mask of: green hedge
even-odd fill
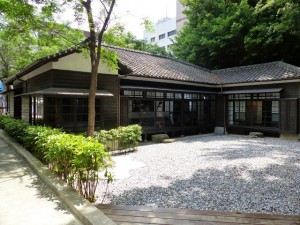
[[[133,148],[137,146],[138,144],[142,139],[141,137],[142,133],[142,129],[140,125],[132,125],[124,127],[120,127],[116,129],[106,130],[101,130],[94,133],[94,135],[95,139],[102,143],[106,143],[106,150],[110,151],[112,150],[129,148]]]
[[[79,135],[68,134],[59,129],[53,129],[49,127],[41,126],[32,126],[21,120],[16,120],[6,116],[0,116],[0,125],[7,133],[34,154],[38,158],[45,163],[72,187],[79,191],[82,196],[92,202],[95,201],[95,193],[98,182],[98,172],[104,169],[109,181],[111,181],[111,176],[106,170],[111,166],[112,162],[109,154],[105,152],[105,146],[93,138],[89,138]]]

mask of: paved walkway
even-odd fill
[[[62,204],[58,198],[37,176],[29,167],[26,163],[19,159],[13,149],[0,139],[0,225],[73,225],[82,224],[78,219],[74,217],[66,207]]]

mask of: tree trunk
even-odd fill
[[[94,135],[95,127],[95,114],[96,116],[95,107],[95,103],[97,87],[97,81],[98,71],[99,61],[98,63],[96,59],[91,65],[92,65],[91,73],[90,88],[88,102],[88,127],[87,134],[88,136],[92,136]]]

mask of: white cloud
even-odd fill
[[[176,0],[117,0],[117,4],[115,7],[113,12],[116,18],[110,23],[112,24],[119,21],[125,26],[126,30],[131,32],[138,38],[143,39],[143,33],[144,27],[140,24],[142,24],[143,18],[147,17],[154,23],[158,21],[158,20],[167,16],[172,18],[176,16]],[[66,8],[65,12],[60,16],[59,20],[68,21],[74,21],[74,16],[72,10]],[[82,30],[89,30],[85,23],[79,26]],[[73,27],[78,27],[77,22],[73,22]]]

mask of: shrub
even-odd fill
[[[119,141],[117,142],[121,145],[119,146],[121,149],[128,148],[132,148],[138,145],[139,141],[143,140],[141,139],[142,129],[140,125],[132,125],[124,127],[120,127],[117,129],[112,129],[108,131],[104,130],[100,130],[99,132],[95,132],[94,136],[96,140],[106,145],[106,150],[108,151],[112,150],[110,144],[110,142],[114,142]]]
[[[129,125],[131,126],[123,127],[119,127],[118,129],[121,142],[121,146],[124,148],[132,148],[138,145],[138,144],[142,139],[141,137],[142,133],[142,129],[140,125]]]
[[[110,156],[105,151],[105,146],[97,141],[93,138],[87,138],[81,135],[66,134],[59,129],[54,129],[44,126],[32,126],[21,120],[15,120],[7,116],[0,116],[0,124],[8,134],[14,138],[32,152],[38,158],[45,163],[64,180],[71,186],[79,191],[79,193],[91,202],[95,201],[95,193],[98,182],[98,172],[101,170],[105,170],[105,174],[108,178],[108,182],[112,182],[112,177],[110,173],[107,172],[107,168],[111,166],[112,162]]]
[[[23,144],[23,138],[25,135],[26,130],[29,126],[30,125],[26,122],[22,120],[16,120],[9,117],[5,117],[7,118],[2,118],[1,121],[3,128],[9,135],[15,139],[20,143]]]
[[[92,138],[88,138],[78,135],[77,135],[63,133],[58,135],[52,135],[48,137],[46,142],[43,142],[44,148],[46,148],[45,157],[49,163],[52,170],[54,171],[71,186],[79,191],[82,196],[92,202],[95,201],[95,193],[98,182],[98,171],[101,170],[106,169],[111,166],[111,160],[109,155],[104,150],[105,146]]]
[[[48,150],[45,148],[43,143],[45,143],[46,142],[48,137],[52,135],[57,135],[63,132],[62,131],[61,129],[54,129],[50,127],[44,126],[30,126],[25,130],[25,135],[22,140],[25,148],[32,153],[43,162],[47,165],[47,161],[45,160],[44,153],[44,152]]]

